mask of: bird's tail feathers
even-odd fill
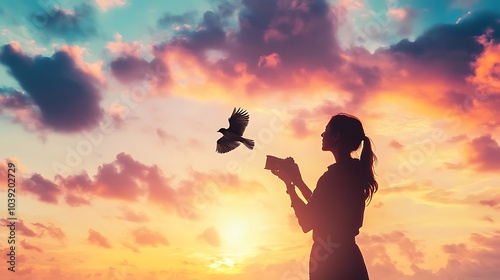
[[[243,138],[241,142],[249,149],[252,150],[254,148],[255,144],[254,140],[249,139],[245,138]]]

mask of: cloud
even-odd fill
[[[91,201],[89,199],[75,195],[74,195],[70,193],[65,196],[65,200],[66,204],[72,207],[77,207],[85,205],[91,205]]]
[[[0,111],[2,108],[9,109],[18,109],[27,108],[32,106],[32,102],[30,98],[25,94],[22,92],[15,90],[14,88],[0,87]]]
[[[403,145],[399,142],[395,140],[391,140],[389,143],[389,145],[390,147],[396,149],[396,150],[400,150],[405,147],[403,146],[405,145]]]
[[[421,35],[413,42],[405,39],[394,45],[389,48],[389,52],[394,56],[402,60],[402,67],[408,67],[410,64],[424,66],[428,69],[433,69],[433,72],[441,72],[441,77],[447,77],[452,81],[465,83],[465,78],[473,74],[473,70],[470,65],[475,59],[479,55],[484,51],[484,47],[478,42],[476,38],[482,35],[490,28],[497,30],[493,35],[494,38],[500,39],[500,30],[499,15],[491,12],[478,12],[456,24],[445,24],[435,25]]]
[[[141,41],[123,42],[123,37],[120,33],[116,33],[115,35],[116,41],[107,43],[106,48],[108,51],[114,54],[126,54],[132,56],[139,56],[141,52],[144,48],[144,46]]]
[[[173,141],[177,140],[177,136],[176,138],[175,135],[169,133],[165,130],[162,128],[157,128],[156,130],[156,134],[159,138],[162,144],[164,144],[169,141]]]
[[[169,177],[156,165],[149,166],[137,161],[125,153],[119,153],[114,161],[100,165],[92,178],[85,172],[75,175],[64,176],[56,175],[53,182],[36,173],[30,178],[24,179],[26,191],[36,196],[40,201],[53,204],[58,202],[60,197],[64,196],[67,204],[73,207],[91,204],[92,198],[96,197],[132,203],[140,201],[145,201],[159,208],[167,213],[176,214],[183,218],[190,219],[199,219],[203,214],[205,207],[217,200],[219,195],[248,195],[267,191],[259,182],[252,180],[244,180],[234,174],[216,171],[202,172],[190,170],[188,179],[176,181]],[[122,219],[138,222],[144,221],[148,218],[143,214],[124,210]]]
[[[98,168],[98,172],[95,177],[95,181],[93,187],[93,192],[98,195],[105,198],[112,198],[121,199],[127,201],[137,201],[140,196],[144,194],[145,191],[139,181],[141,178],[145,177],[141,174],[149,168],[135,160],[130,156],[124,153],[121,153],[116,156],[116,160],[112,163],[104,164]]]
[[[92,244],[95,245],[105,248],[112,248],[112,247],[108,239],[102,235],[98,232],[92,229],[89,229],[88,234],[87,241]]]
[[[23,53],[12,44],[2,46],[0,54],[0,62],[9,68],[9,72],[17,81],[29,97],[30,101],[35,105],[33,109],[38,115],[38,120],[47,128],[60,132],[75,132],[91,128],[98,124],[103,114],[99,104],[101,97],[97,85],[100,80],[83,69],[79,68],[69,49],[55,52],[52,57],[36,56],[32,58]]]
[[[15,221],[16,225],[16,231],[20,233],[24,236],[31,237],[38,237],[38,235],[32,230],[26,226],[23,220],[17,219],[19,220]],[[0,219],[1,220],[3,225],[7,225],[12,221],[10,221],[6,219]]]
[[[43,253],[43,250],[40,248],[29,243],[23,239],[23,240],[20,241],[21,246],[25,249],[28,250],[33,250],[38,252]]]
[[[140,253],[140,250],[137,248],[138,247],[128,242],[125,242],[121,244],[124,246],[124,247],[129,249],[136,253]]]
[[[410,7],[406,7],[408,8],[390,8],[388,11],[388,15],[392,18],[398,22],[399,29],[398,32],[399,35],[407,36],[411,35],[413,28],[414,21],[417,16],[417,12],[414,8]]]
[[[141,52],[143,51],[144,47],[141,42],[136,41],[130,42],[122,42],[122,36],[118,32],[115,36],[116,38],[116,42],[109,42],[107,45],[107,49],[116,56],[108,63],[111,70],[111,74],[119,81],[125,84],[135,83],[142,81],[149,81],[154,87],[159,88],[167,86],[170,79],[170,75],[168,66],[158,54],[154,52],[153,53],[154,58],[149,61],[141,57]]]
[[[159,245],[163,245],[168,246],[169,244],[168,240],[159,232],[157,231],[153,231],[148,228],[143,226],[143,227],[136,228],[136,229],[132,231],[132,236],[135,243],[142,246],[151,246],[156,247]]]
[[[126,208],[122,208],[122,211],[123,215],[118,217],[120,219],[122,219],[128,221],[138,223],[143,223],[149,221],[149,219],[147,215],[143,213],[137,213],[132,210],[133,209],[128,208],[124,207]]]
[[[173,28],[175,29],[180,26],[191,25],[195,22],[195,18],[198,12],[194,11],[190,11],[179,15],[176,15],[169,12],[165,13],[161,18],[157,20],[157,24],[159,27],[166,28]]]
[[[473,139],[468,143],[467,143],[466,162],[467,165],[473,167],[476,171],[483,172],[498,172],[500,169],[500,147],[490,134],[487,134]]]
[[[135,56],[127,55],[123,55],[118,57],[111,61],[110,66],[113,76],[118,80],[123,83],[132,83],[148,79],[148,80],[155,79],[157,80],[159,85],[162,85],[166,83],[168,79],[168,71],[165,65],[158,59],[154,59],[149,62],[141,58]]]
[[[177,67],[171,74],[180,76],[179,71],[196,71],[195,75],[181,75],[192,77],[195,84],[198,79],[207,83],[214,83],[244,97],[254,96],[270,91],[282,92],[288,89],[297,89],[297,83],[305,84],[310,77],[304,77],[306,73],[311,74],[315,71],[328,71],[341,68],[342,60],[339,55],[339,47],[335,38],[336,28],[334,15],[330,12],[330,8],[325,0],[303,0],[292,2],[272,0],[274,1],[243,1],[237,16],[237,29],[226,22],[235,9],[231,4],[227,10],[220,5],[213,10],[205,12],[198,25],[193,28],[184,29],[174,34],[174,37],[156,45],[155,53]],[[216,87],[207,87],[216,91]],[[168,16],[169,22],[172,16]],[[174,80],[179,81],[180,77]]]
[[[58,195],[62,194],[62,190],[55,184],[51,181],[46,179],[42,176],[36,173],[30,177],[24,180],[22,187],[23,191],[33,194],[41,201],[53,204],[58,204]]]
[[[73,11],[69,11],[54,7],[38,10],[30,15],[31,22],[37,29],[37,35],[42,36],[45,41],[54,36],[58,37],[70,42],[85,40],[97,34],[97,29],[94,17],[95,10],[91,5],[83,4],[78,6],[74,7]]]
[[[221,243],[220,236],[216,228],[214,227],[210,227],[206,229],[205,229],[202,234],[198,235],[197,239],[207,243],[215,247],[220,247]]]
[[[96,0],[96,3],[100,10],[104,12],[105,12],[114,7],[123,6],[126,4],[126,0]]]
[[[494,220],[491,216],[487,215],[485,216],[481,219],[490,223],[495,223],[495,218]]]
[[[396,230],[391,232],[377,235],[364,235],[360,236],[360,243],[367,247],[372,246],[377,247],[377,244],[383,244],[387,245],[391,244],[397,246],[400,254],[405,257],[412,263],[415,264],[423,263],[424,256],[423,251],[418,248],[419,247],[418,242],[409,238],[406,233]],[[370,263],[374,263],[381,260],[376,258],[375,258],[370,260]]]
[[[65,233],[63,232],[61,228],[57,227],[50,223],[47,225],[40,223],[31,223],[36,227],[41,229],[41,233],[38,235],[43,236],[47,234],[51,237],[60,241],[64,240],[66,237]]]
[[[500,231],[497,230],[490,233],[473,233],[471,234],[467,243],[454,243],[443,245],[442,249],[448,256],[448,260],[446,266],[436,274],[442,276],[454,276],[466,279],[488,279],[500,273],[500,269],[496,263],[496,262],[500,257],[499,249],[500,239]]]

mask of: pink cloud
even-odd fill
[[[162,128],[157,128],[156,130],[156,134],[159,138],[163,145],[164,144],[167,142],[174,141],[178,139],[175,136],[175,135],[169,133]]]
[[[467,144],[466,162],[476,170],[482,172],[495,172],[500,170],[500,147],[490,134],[488,134],[475,138]]]
[[[24,236],[31,237],[38,237],[39,235],[25,225],[24,221],[20,219],[18,219],[15,223],[16,227],[16,231],[20,233]],[[13,221],[10,221],[4,218],[0,220],[3,226],[4,225],[8,225],[8,224]]]
[[[90,205],[92,197],[96,197],[127,202],[136,202],[143,199],[169,213],[175,213],[184,218],[197,219],[203,214],[204,207],[216,200],[219,195],[247,195],[266,191],[263,185],[253,180],[242,180],[239,176],[226,172],[201,172],[190,170],[190,179],[176,182],[165,174],[157,165],[148,166],[134,159],[126,153],[119,153],[113,162],[105,163],[98,167],[95,176],[91,178],[85,173],[64,177],[58,174],[54,182],[46,179],[37,174],[33,175],[31,179],[25,179],[29,191],[37,196],[39,200],[48,203],[54,203],[58,201],[59,197],[64,196],[67,204],[73,207],[85,205]],[[138,213],[124,212],[124,219],[136,221],[147,219],[144,215]]]
[[[106,46],[106,47],[111,53],[123,55],[129,55],[138,57],[143,49],[144,49],[144,47],[142,43],[138,41],[128,42],[123,42],[123,38],[121,34],[117,33],[115,35],[116,41],[114,42],[108,42]]]
[[[38,247],[28,243],[28,242],[23,239],[23,240],[20,241],[21,246],[25,249],[28,250],[32,250],[42,253],[43,251],[42,249]]]
[[[299,114],[293,118],[290,122],[291,128],[295,137],[300,138],[298,139],[303,138],[307,136],[311,133],[307,125],[307,119],[301,116],[301,114]]]
[[[125,207],[123,208],[122,209],[122,216],[117,217],[120,219],[122,219],[128,221],[137,223],[141,223],[149,221],[149,219],[147,215],[143,213],[138,212],[134,212],[132,209]]]
[[[102,85],[106,85],[106,78],[102,71],[102,67],[104,63],[102,60],[97,61],[93,63],[89,63],[83,60],[83,55],[88,53],[87,49],[76,45],[63,45],[60,49],[60,51],[66,52],[73,60],[75,62],[76,66],[80,68],[83,72],[92,77]]]
[[[500,199],[497,200],[493,199],[484,199],[479,201],[479,204],[493,208],[500,208]]]
[[[55,184],[51,181],[46,179],[39,174],[35,174],[30,177],[24,180],[24,184],[22,185],[22,189],[26,192],[30,193],[38,197],[39,200],[45,202],[54,204],[58,204],[58,197],[62,192],[60,188]]]
[[[101,11],[105,12],[114,7],[123,6],[128,2],[125,0],[95,0],[97,5]]]
[[[112,247],[108,239],[102,235],[98,232],[92,229],[89,229],[88,234],[87,241],[91,244],[99,246],[105,248],[112,248]]]
[[[258,66],[261,67],[267,67],[274,68],[279,66],[281,62],[281,60],[279,54],[275,53],[272,53],[272,54],[265,56],[261,56],[258,61]]]
[[[405,147],[403,146],[405,145],[403,145],[399,142],[395,140],[391,140],[389,143],[389,145],[390,147],[396,149],[396,150],[400,150]]]
[[[40,223],[31,223],[35,226],[43,230],[42,231],[40,234],[40,236],[47,234],[51,237],[60,241],[62,241],[66,236],[64,232],[63,232],[61,228],[57,227],[50,223],[47,225]]]
[[[137,201],[140,196],[144,194],[145,191],[140,182],[140,179],[144,178],[143,174],[148,168],[144,165],[134,160],[131,156],[124,153],[117,154],[116,161],[108,164],[104,164],[98,168],[98,172],[95,177],[93,192],[101,197],[119,199],[127,201]]]
[[[495,223],[495,221],[491,216],[487,215],[488,216],[485,216],[482,218],[483,220],[488,222],[491,223]]]
[[[391,232],[377,235],[364,235],[360,236],[360,244],[363,244],[365,246],[373,246],[384,245],[392,244],[397,246],[401,255],[406,257],[410,262],[416,264],[423,263],[424,254],[422,250],[418,248],[421,247],[420,246],[418,241],[410,239],[405,232],[395,230]],[[373,260],[369,261],[373,263],[381,259],[372,259]]]
[[[474,233],[470,235],[469,242],[465,243],[451,244],[443,245],[442,250],[449,255],[447,265],[436,274],[439,276],[459,276],[464,279],[494,279],[496,275],[500,275],[500,269],[497,264],[497,260],[500,259],[500,246],[500,232],[498,230],[488,234],[478,233]]]
[[[151,246],[156,247],[159,245],[163,245],[168,246],[169,244],[168,240],[159,232],[157,231],[153,231],[144,226],[136,229],[132,231],[132,236],[135,243],[142,246]]]
[[[72,207],[77,207],[87,205],[91,205],[91,203],[90,199],[89,199],[79,196],[69,193],[65,196],[65,200],[66,204]]]

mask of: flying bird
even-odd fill
[[[245,130],[248,124],[249,120],[249,116],[248,112],[240,108],[234,108],[232,114],[229,119],[229,128],[221,128],[217,131],[223,134],[221,138],[217,140],[217,144],[216,151],[219,153],[226,153],[236,148],[242,143],[249,149],[253,149],[255,144],[253,140],[242,137]]]

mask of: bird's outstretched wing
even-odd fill
[[[216,151],[219,153],[226,153],[238,147],[241,144],[238,142],[229,140],[224,136],[217,140],[217,144]]]
[[[231,116],[228,120],[230,125],[228,129],[228,130],[237,135],[242,136],[244,131],[246,128],[248,124],[249,120],[249,116],[248,112],[243,109],[239,108],[238,107],[238,111],[235,107]]]

